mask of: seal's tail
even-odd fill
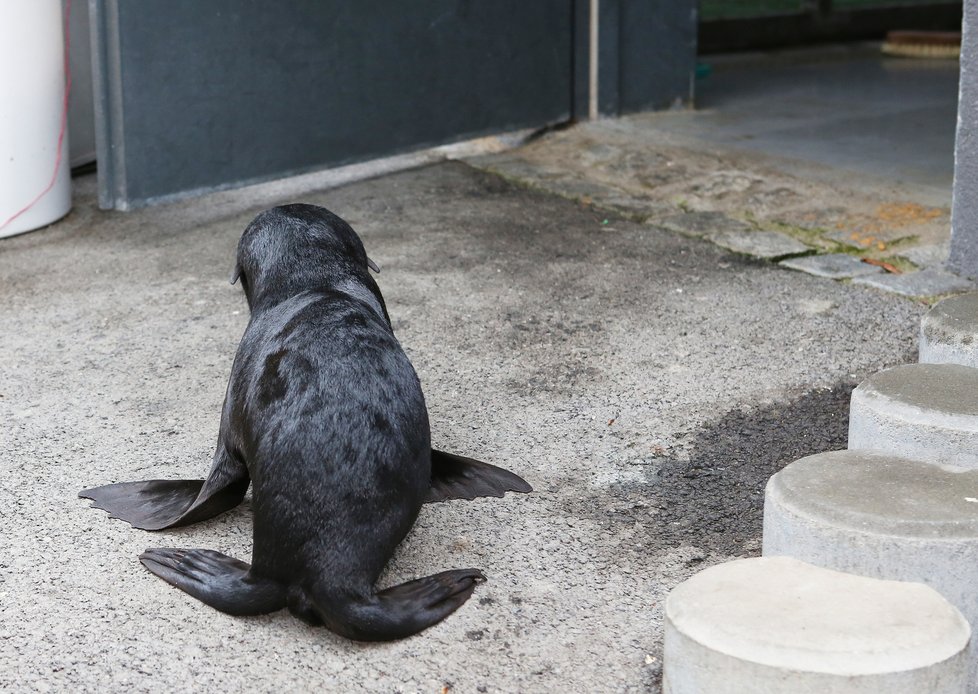
[[[350,639],[361,641],[384,641],[400,639],[413,635],[437,623],[452,613],[469,599],[477,583],[486,579],[479,569],[461,569],[446,571],[391,587],[363,599],[351,599],[347,596],[339,597],[329,596],[315,601],[315,609],[327,628]]]

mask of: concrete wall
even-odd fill
[[[952,210],[952,232],[950,257],[948,261],[948,268],[967,277],[978,279],[978,7],[975,2],[964,2],[964,9],[962,51],[960,63],[960,93],[959,97]]]

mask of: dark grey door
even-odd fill
[[[574,0],[155,0],[95,0],[96,89],[101,205],[124,208],[191,192],[230,186],[510,129],[545,125],[569,119],[572,110]]]

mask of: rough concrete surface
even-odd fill
[[[743,259],[706,242],[642,225],[509,183],[458,163],[446,163],[302,195],[269,185],[126,214],[95,211],[92,181],[81,180],[74,213],[59,224],[0,244],[0,521],[0,690],[205,691],[655,691],[659,689],[664,595],[706,564],[759,553],[763,486],[769,476],[797,457],[844,446],[851,385],[886,366],[912,360],[921,304]],[[405,642],[362,646],[305,625],[284,612],[253,618],[225,617],[145,572],[135,557],[148,546],[209,547],[248,560],[252,541],[249,504],[200,525],[154,534],[135,530],[75,497],[82,487],[124,480],[201,477],[209,465],[232,356],[248,316],[241,290],[226,283],[238,235],[257,210],[278,200],[324,204],[353,223],[376,262],[394,326],[424,384],[436,446],[507,466],[534,484],[533,495],[426,506],[383,580],[387,584],[449,568],[480,566],[489,577],[469,602],[440,625]]]

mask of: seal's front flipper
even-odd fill
[[[83,490],[79,493],[80,497],[93,500],[92,507],[107,510],[112,518],[118,518],[130,523],[133,527],[149,530],[157,530],[173,526],[193,503],[204,484],[204,480],[150,480],[115,484]]]
[[[207,480],[154,480],[122,483],[82,490],[78,496],[94,500],[92,506],[108,511],[111,517],[122,519],[139,529],[158,530],[186,525],[208,519],[234,507],[243,499],[250,482],[246,466],[224,453],[216,456]]]
[[[287,591],[286,587],[270,579],[255,576],[250,573],[250,565],[212,550],[200,549],[158,549],[147,549],[139,558],[146,568],[166,581],[217,610],[236,616],[260,615],[276,611],[285,607]]]
[[[480,497],[501,497],[508,491],[527,493],[532,491],[531,486],[518,475],[498,467],[476,460],[432,449],[431,454],[431,486],[426,502],[435,502],[456,499],[474,499]]]

